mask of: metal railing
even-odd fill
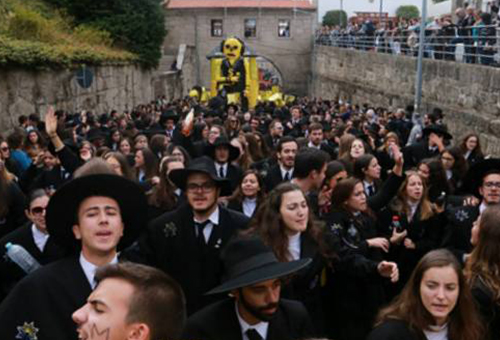
[[[500,66],[500,27],[492,25],[486,26],[459,27],[452,25],[444,28],[429,28],[425,30],[424,49],[424,57],[439,60],[445,60],[494,66]],[[368,34],[361,31],[347,30],[327,30],[323,28],[316,32],[315,41],[316,45],[325,45],[365,51],[371,51],[396,55],[417,56],[420,41],[418,28],[405,30],[399,29],[388,31],[381,30]]]

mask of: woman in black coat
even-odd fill
[[[468,285],[462,272],[461,266],[453,254],[447,250],[441,249],[427,253],[420,261],[400,296],[380,312],[377,319],[376,327],[368,336],[367,340],[424,340],[433,339],[456,340],[482,340],[483,328],[476,310]]]
[[[384,253],[389,252],[389,241],[377,234],[376,221],[374,214],[368,207],[366,197],[362,183],[357,179],[349,178],[341,181],[337,184],[332,194],[332,201],[333,211],[328,222],[327,229],[339,259],[333,263],[333,271],[328,279],[327,295],[328,305],[327,316],[331,327],[329,336],[334,339],[345,340],[364,340],[371,329],[372,324],[379,307],[386,302],[384,291],[384,282],[388,279],[395,283],[398,279],[398,269],[396,263],[384,261]]]
[[[229,199],[228,208],[242,213],[249,217],[254,216],[259,206],[265,198],[264,187],[264,182],[262,177],[257,170],[250,169],[244,172],[240,182],[233,196]]]
[[[425,182],[417,172],[409,171],[397,195],[386,208],[379,213],[379,233],[385,236],[390,242],[389,258],[397,263],[400,270],[400,279],[391,295],[395,295],[401,291],[421,257],[431,250],[437,248],[442,237],[443,230],[440,226],[446,224],[442,220],[442,214],[436,213],[442,209],[429,202]]]

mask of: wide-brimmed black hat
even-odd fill
[[[177,122],[180,118],[180,117],[175,110],[171,109],[169,109],[165,111],[160,115],[160,124],[164,123],[168,120],[174,120],[174,122]]]
[[[186,183],[189,176],[194,173],[202,173],[208,175],[217,185],[221,190],[220,196],[227,196],[232,194],[231,185],[229,180],[222,178],[218,177],[216,173],[214,162],[210,158],[204,157],[200,157],[190,162],[187,168],[181,169],[175,169],[170,172],[168,176],[171,181],[179,188],[185,191]]]
[[[219,136],[214,142],[214,143],[205,147],[205,152],[210,158],[215,159],[215,149],[220,146],[224,146],[228,147],[229,151],[229,157],[228,162],[232,162],[238,158],[240,154],[240,149],[230,144],[228,138],[224,136]]]
[[[444,125],[437,124],[433,124],[423,129],[423,135],[426,136],[430,134],[430,133],[434,133],[443,137],[448,140],[453,139],[453,136],[449,133],[447,129]]]
[[[496,158],[489,158],[476,163],[470,167],[467,173],[464,178],[463,183],[463,187],[462,189],[464,192],[479,196],[479,189],[482,185],[484,177],[490,173],[500,173],[500,159]]]
[[[222,284],[206,293],[207,294],[215,294],[229,291],[240,288],[245,287],[261,282],[289,275],[307,266],[312,260],[308,258],[287,262],[279,262],[270,248],[266,246],[260,238],[254,237],[239,237],[230,241],[222,252],[221,256],[225,270]]]
[[[86,198],[94,196],[100,196],[109,197],[115,200],[119,205],[124,227],[124,234],[119,243],[118,249],[123,249],[132,244],[147,225],[147,215],[148,207],[146,198],[140,186],[134,182],[117,175],[107,174],[95,174],[80,177],[70,181],[57,190],[51,198],[47,208],[46,222],[48,231],[54,241],[64,247],[73,251],[79,248],[80,242],[75,239],[72,228],[77,222],[76,219],[80,205]]]
[[[102,130],[98,128],[93,128],[95,129],[90,129],[87,134],[86,137],[87,140],[93,143],[95,141],[99,139],[105,140],[107,137],[107,136]]]

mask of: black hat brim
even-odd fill
[[[216,294],[230,291],[236,289],[249,286],[261,282],[289,275],[305,267],[310,264],[312,260],[309,258],[304,258],[296,261],[272,263],[251,271],[235,278],[231,279],[206,293],[205,295]]]
[[[134,182],[117,175],[105,174],[95,174],[81,177],[70,181],[57,190],[55,194],[51,197],[47,210],[46,220],[48,232],[56,243],[71,251],[77,251],[81,242],[75,239],[72,228],[76,223],[77,214],[80,205],[86,198],[94,196],[100,196],[109,197],[117,201],[119,206],[124,226],[124,234],[118,245],[118,249],[123,249],[132,244],[147,225],[147,201],[142,189]]]
[[[445,139],[449,140],[453,139],[453,136],[448,132],[446,130],[437,128],[431,126],[423,129],[423,133],[425,137],[431,133],[434,133],[438,135],[442,135]]]
[[[186,183],[189,175],[196,173],[202,173],[208,175],[212,180],[216,182],[217,186],[221,189],[220,196],[228,196],[232,194],[231,185],[229,180],[214,176],[213,174],[208,171],[204,169],[192,169],[186,168],[188,169],[175,169],[170,172],[168,176],[171,181],[179,188],[184,191],[186,190]]]
[[[216,143],[209,145],[207,145],[205,150],[207,155],[211,158],[215,160],[215,149],[220,146],[224,146],[228,147],[229,151],[229,157],[228,162],[232,162],[238,158],[240,154],[240,150],[236,147],[232,145],[228,142],[223,142],[225,143]]]

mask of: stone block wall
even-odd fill
[[[403,107],[414,102],[417,61],[414,58],[336,48],[329,46],[317,46],[313,55],[313,78],[311,91],[312,95],[330,99],[340,98],[356,103],[367,103],[388,107]],[[435,60],[424,60],[423,71],[423,87],[422,106],[425,113],[436,107],[442,108],[446,115],[445,122],[457,140],[467,133],[473,131],[479,133],[483,147],[490,154],[500,157],[500,69],[482,66]]]
[[[48,105],[53,105],[58,109],[62,109],[72,112],[76,112],[80,110],[90,110],[99,114],[108,112],[113,109],[120,111],[130,110],[136,105],[148,102],[153,99],[153,92],[151,72],[135,66],[107,66],[91,68],[94,75],[93,84],[86,90],[77,84],[75,70],[45,71],[35,71],[16,69],[0,69],[0,130],[3,135],[17,125],[17,120],[20,115],[28,115],[34,113],[41,114],[42,118],[46,111]]]

